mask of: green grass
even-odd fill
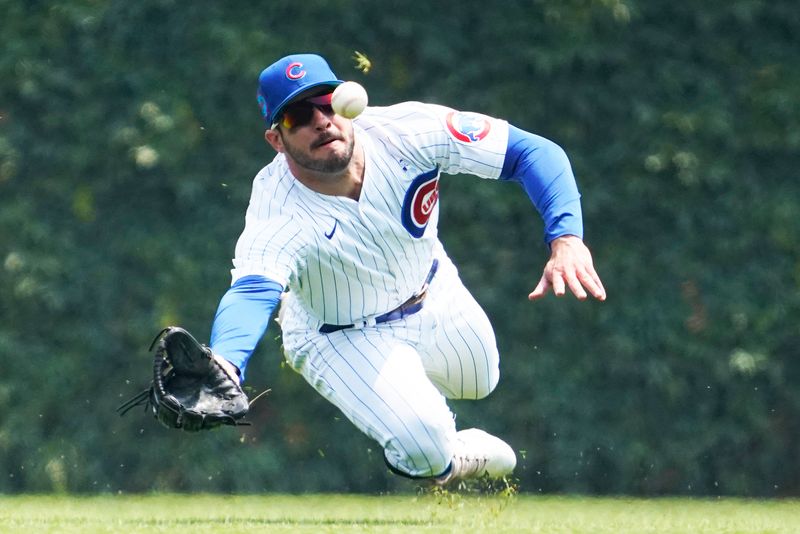
[[[372,533],[413,532],[448,533],[590,533],[595,534],[698,533],[800,533],[800,500],[682,499],[675,498],[649,499],[518,496],[481,496],[452,493],[430,493],[418,496],[286,495],[233,496],[201,495],[91,496],[0,496],[0,533],[53,533],[198,533],[209,532],[230,534],[243,532],[340,533],[367,532]]]

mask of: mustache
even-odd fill
[[[312,148],[317,148],[331,141],[335,140],[344,141],[344,138],[340,135],[328,133],[327,134],[323,134],[312,144]]]

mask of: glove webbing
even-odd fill
[[[154,387],[158,387],[163,399],[165,395],[161,368],[164,360],[163,349],[158,351],[157,356],[154,360],[153,376],[154,380],[150,387],[143,390],[117,408],[116,411],[122,416],[135,407],[145,404],[145,413],[150,408],[151,400],[151,393]],[[152,352],[156,344],[159,340],[170,328],[168,327],[161,330],[154,338],[149,347],[148,352]],[[159,377],[157,381],[154,378]]]

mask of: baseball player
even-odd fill
[[[259,77],[258,102],[266,125],[265,140],[279,154],[256,175],[243,231],[236,245],[231,287],[222,298],[212,327],[211,349],[244,381],[247,363],[278,304],[286,360],[310,384],[383,448],[386,463],[395,473],[414,478],[429,478],[440,484],[478,476],[501,477],[511,473],[517,463],[514,451],[506,442],[477,428],[458,431],[446,399],[481,399],[493,391],[499,379],[499,357],[492,326],[483,310],[464,286],[437,236],[439,184],[442,175],[468,173],[484,178],[519,181],[542,216],[551,256],[530,299],[571,291],[578,298],[605,299],[605,291],[582,239],[580,197],[567,156],[556,144],[491,117],[418,102],[407,102],[385,107],[369,107],[352,121],[333,113],[330,93],[341,83],[323,58],[312,53],[286,56],[265,69]]]

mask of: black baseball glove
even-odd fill
[[[210,349],[199,343],[187,330],[172,326],[164,329],[155,338],[150,348],[154,355],[152,385],[116,409],[122,416],[134,407],[144,404],[151,409],[154,416],[166,427],[192,431],[204,430],[223,425],[236,425],[249,424],[240,421],[248,412],[249,402],[237,381],[230,376],[215,359]]]

